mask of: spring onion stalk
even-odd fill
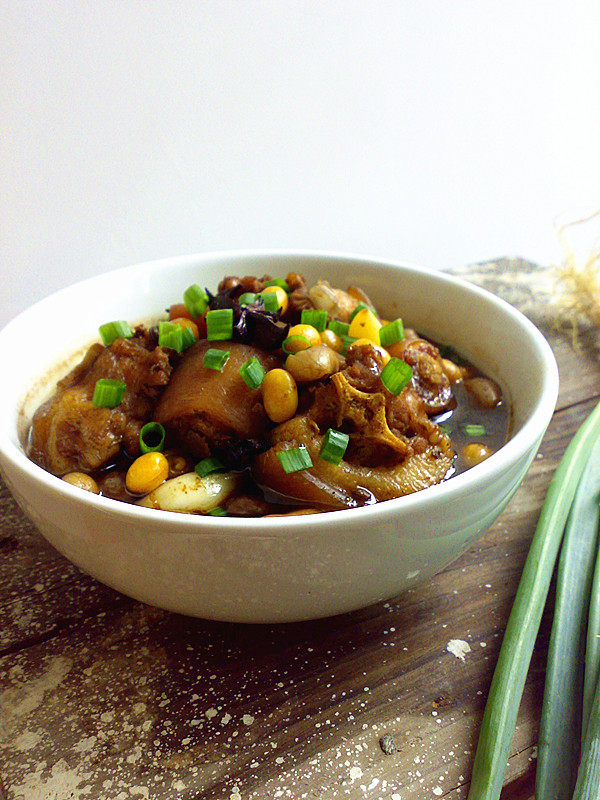
[[[383,368],[380,375],[381,380],[387,390],[394,395],[398,395],[410,381],[413,375],[412,368],[405,362],[400,359],[392,357]]]
[[[484,713],[474,764],[470,788],[467,800],[499,800],[520,702],[533,649],[567,518],[575,491],[594,441],[600,434],[600,404],[598,404],[570,442],[550,483],[524,567],[504,636]]]
[[[258,294],[250,292],[247,292],[240,295],[238,299],[238,304],[241,306],[248,306],[253,304],[257,302],[259,298]]]
[[[264,379],[265,371],[261,364],[256,357],[253,356],[249,359],[240,367],[239,372],[247,386],[252,389],[258,389]]]
[[[201,316],[208,306],[209,299],[207,293],[196,284],[193,284],[185,290],[183,297],[185,306],[192,317],[196,318]]]
[[[586,627],[598,534],[598,524],[600,513],[600,439],[596,439],[577,487],[569,515],[561,548],[557,574],[556,595],[548,654],[539,739],[536,779],[536,795],[541,798],[571,797],[575,785],[580,752],[581,699],[582,695]]]
[[[301,313],[301,323],[304,324],[310,325],[320,332],[324,331],[327,325],[328,315],[326,310],[322,309],[303,309]]]
[[[578,776],[572,800],[598,800],[600,783],[600,682],[597,683],[591,708]]]
[[[99,332],[105,346],[109,346],[116,338],[129,338],[133,337],[134,333],[127,321],[123,320],[118,320],[103,324],[99,328]]]
[[[339,465],[346,451],[349,441],[349,435],[340,431],[330,428],[325,435],[321,449],[319,454],[320,458],[335,465]]]
[[[582,720],[582,742],[585,738],[596,686],[600,683],[600,553],[597,553],[590,598],[585,659]]]
[[[278,286],[283,289],[289,295],[291,292],[290,288],[288,284],[284,279],[280,278],[276,278],[265,281],[265,288],[272,286]]]
[[[330,320],[327,327],[335,333],[342,339],[348,335],[349,327],[350,327],[349,323],[343,322],[339,320],[335,319],[334,320]]]
[[[158,325],[158,342],[160,346],[174,350],[179,353],[181,353],[183,349],[183,329],[178,324],[167,321],[160,321]]]
[[[397,342],[402,341],[405,337],[403,322],[401,318],[397,318],[397,319],[383,326],[379,331],[381,345],[387,347]]]
[[[206,368],[221,372],[229,359],[230,355],[230,351],[213,348],[209,348],[205,353],[203,359],[203,364]]]
[[[374,308],[370,306],[362,301],[359,301],[357,305],[350,315],[350,323],[354,318],[361,310],[366,309],[370,310],[377,317],[377,313]]]
[[[304,470],[313,467],[312,460],[304,444],[297,447],[285,450],[279,451],[276,454],[280,462],[282,467],[287,474]]]
[[[261,292],[259,296],[263,303],[265,310],[269,312],[274,313],[279,310],[279,302],[276,293],[272,292]]]
[[[484,425],[480,424],[466,424],[463,426],[463,430],[466,435],[472,437],[480,437],[486,435],[486,429]]]
[[[357,337],[352,337],[348,335],[344,335],[342,338],[343,347],[342,348],[342,355],[346,355],[349,346],[356,341],[357,341]]]
[[[104,408],[115,408],[120,404],[127,387],[125,383],[118,380],[101,378],[96,381],[93,394],[92,403],[95,407]]]
[[[225,467],[217,457],[208,457],[195,464],[195,471],[198,476],[202,478],[214,473],[225,471]]]
[[[222,340],[228,340],[232,338],[233,330],[233,309],[229,308],[208,311],[206,315],[207,335],[207,340],[211,341]]]
[[[156,421],[152,421],[145,424],[140,431],[139,440],[140,450],[142,454],[149,452],[162,452],[166,434],[164,427]]]

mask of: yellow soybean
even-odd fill
[[[379,331],[382,326],[380,322],[370,309],[363,307],[355,316],[352,320],[348,332],[349,336],[355,338],[365,338],[378,345],[381,345]]]
[[[295,415],[298,405],[298,393],[296,383],[291,374],[282,368],[276,368],[267,372],[261,386],[264,408],[270,420],[277,423],[283,422],[291,418]]]
[[[129,492],[133,494],[147,494],[155,489],[166,480],[169,474],[169,462],[162,452],[149,452],[140,456],[132,463],[127,472],[126,477],[126,486]]]
[[[288,338],[292,336],[302,336],[314,347],[321,345],[321,337],[319,331],[311,325],[301,323],[291,327],[288,332]]]
[[[267,286],[263,291],[263,293],[274,293],[277,297],[279,310],[281,314],[284,314],[287,309],[288,305],[288,295],[282,287],[276,286]]]

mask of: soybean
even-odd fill
[[[278,423],[291,419],[296,413],[298,405],[298,393],[295,379],[287,370],[277,368],[267,371],[261,386],[263,401],[266,413],[271,421]]]
[[[169,472],[169,462],[163,453],[159,452],[149,452],[140,456],[132,463],[127,472],[126,477],[126,486],[129,492],[140,495],[149,493],[158,487],[168,478]]]

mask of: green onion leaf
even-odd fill
[[[284,353],[288,354],[297,352],[301,350],[309,349],[313,345],[305,336],[294,334],[284,340],[281,346]],[[303,345],[302,347],[295,347],[294,344]]]
[[[320,452],[320,458],[335,465],[339,465],[346,451],[349,441],[349,435],[345,433],[329,428],[326,434]]]
[[[207,457],[196,464],[194,470],[199,477],[203,478],[212,473],[225,471],[225,467],[217,457]]]
[[[263,303],[265,310],[269,312],[274,313],[279,310],[279,303],[276,292],[261,292],[259,296]]]
[[[313,464],[305,445],[300,445],[299,447],[283,450],[276,453],[282,467],[287,474],[311,468]]]
[[[208,306],[209,299],[207,294],[197,284],[193,284],[185,290],[183,297],[185,306],[192,317],[197,318],[201,316]]]
[[[404,328],[402,319],[399,318],[383,326],[379,329],[380,342],[383,347],[387,347],[397,342],[402,341],[405,337]]]
[[[152,421],[145,424],[140,431],[139,440],[140,450],[142,454],[149,452],[162,452],[164,446],[165,434],[165,429],[159,422]]]
[[[276,286],[283,288],[285,292],[289,295],[291,292],[289,286],[285,280],[280,278],[276,278],[274,279],[270,279],[265,282],[265,287]]]
[[[560,554],[556,584],[556,598],[548,653],[541,719],[536,777],[536,796],[544,798],[572,796],[577,776],[580,740],[580,698],[583,688],[583,666],[585,658],[585,636],[595,558],[597,549],[600,494],[600,438],[595,444],[577,487],[567,522]]]
[[[486,433],[486,427],[482,424],[476,424],[467,424],[463,425],[463,430],[466,435],[470,437],[483,437]]]
[[[570,442],[551,480],[525,564],[506,629],[488,696],[475,757],[468,800],[497,800],[500,796],[521,698],[566,522],[575,492],[594,442],[600,434],[600,404],[598,404]],[[590,719],[588,739],[593,725]]]
[[[251,292],[247,292],[240,295],[237,302],[241,306],[246,306],[255,304],[259,300],[259,295]]]
[[[373,307],[367,304],[362,301],[359,301],[356,307],[353,311],[350,316],[350,323],[354,318],[360,311],[364,309],[369,309],[377,318],[377,313]]]
[[[181,354],[183,347],[183,330],[178,324],[166,321],[160,321],[158,325],[158,332],[159,336],[158,341],[159,345],[163,347],[172,349]]]
[[[576,784],[572,800],[597,800],[600,780],[600,680],[596,687],[590,714],[586,737],[584,743]]]
[[[223,517],[228,516],[227,510],[220,506],[218,506],[207,512],[207,515],[218,517]]]
[[[400,359],[392,357],[384,367],[380,375],[382,382],[388,391],[394,395],[398,395],[405,388],[412,378],[413,373],[410,366]]]
[[[127,321],[123,320],[119,320],[100,325],[99,332],[105,346],[109,346],[116,338],[129,338],[133,337],[134,333]]]
[[[257,389],[262,383],[265,375],[265,371],[261,364],[256,357],[251,357],[240,367],[239,372],[247,386],[252,389]]]
[[[196,339],[192,331],[189,327],[179,326],[182,330],[182,350],[185,350],[196,342]]]
[[[230,356],[230,351],[213,348],[209,348],[205,353],[203,360],[204,367],[217,371],[222,371]]]
[[[322,309],[303,309],[301,313],[301,324],[305,324],[310,325],[315,328],[319,333],[326,329],[328,318],[327,311]]]
[[[207,333],[207,338],[209,341],[228,340],[232,338],[233,330],[233,309],[228,308],[226,309],[219,309],[208,311],[206,315]]]
[[[347,336],[350,327],[349,323],[346,323],[336,319],[330,320],[327,327],[331,330],[342,339]]]
[[[346,356],[348,348],[353,342],[357,341],[357,337],[352,337],[345,334],[342,338],[342,355]]]
[[[93,396],[92,402],[95,407],[106,408],[113,408],[119,405],[127,388],[125,383],[121,381],[112,379],[105,379],[103,378],[96,381]]]

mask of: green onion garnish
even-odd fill
[[[289,354],[294,354],[301,350],[309,349],[312,345],[310,341],[304,336],[295,334],[285,339],[281,346],[284,353]],[[303,345],[297,347],[295,345]]]
[[[227,510],[220,506],[218,506],[207,512],[207,515],[218,517],[223,517],[228,516],[228,514]]]
[[[265,310],[273,313],[279,311],[279,303],[276,292],[261,292],[259,296],[263,303]]]
[[[251,357],[240,367],[239,372],[247,386],[252,389],[257,389],[262,383],[265,375],[265,371],[261,364],[256,357]]]
[[[229,351],[213,348],[209,348],[206,352],[203,359],[203,365],[207,368],[221,372],[230,357],[230,353]]]
[[[350,325],[349,324],[336,319],[330,320],[327,327],[331,330],[342,339],[348,335]]]
[[[209,299],[207,294],[197,284],[193,284],[185,291],[183,296],[185,306],[192,317],[196,318],[201,316],[208,306]]]
[[[166,321],[160,321],[158,325],[158,333],[159,335],[158,342],[160,346],[172,349],[179,353],[181,353],[183,349],[183,329],[178,324]]]
[[[282,467],[287,474],[311,468],[313,464],[305,445],[300,445],[299,447],[278,451],[277,455]]]
[[[413,373],[411,367],[405,362],[400,359],[392,357],[384,367],[380,375],[382,382],[387,390],[394,395],[398,395],[411,380]]]
[[[342,355],[346,356],[348,348],[353,342],[357,341],[357,337],[352,337],[345,334],[342,338]]]
[[[151,421],[143,426],[140,431],[139,440],[140,450],[142,454],[149,452],[162,452],[165,438],[165,429],[159,422]]]
[[[92,402],[95,407],[108,408],[113,408],[119,405],[127,388],[125,383],[121,381],[112,379],[105,379],[103,378],[96,381]]]
[[[303,309],[301,313],[301,323],[310,325],[320,332],[324,331],[327,325],[328,316],[326,310],[318,309]]]
[[[237,302],[241,306],[247,306],[256,303],[259,297],[256,293],[247,292],[240,295]]]
[[[326,434],[320,452],[320,458],[335,465],[339,465],[346,451],[349,441],[349,435],[345,433],[329,428]]]
[[[116,338],[130,338],[135,334],[126,320],[119,320],[100,325],[99,332],[105,346],[109,346]]]
[[[185,350],[196,342],[196,339],[192,331],[189,327],[180,326],[182,330],[182,350]]]
[[[467,436],[472,437],[480,437],[486,435],[486,429],[484,425],[480,424],[466,424],[463,426],[463,430]]]
[[[381,346],[386,347],[397,342],[402,341],[405,337],[404,328],[402,319],[399,318],[383,326],[379,331]]]
[[[370,306],[362,301],[359,301],[356,307],[353,311],[350,316],[350,323],[354,318],[361,310],[366,309],[370,310],[377,318],[377,314],[374,308]]]
[[[207,338],[209,341],[224,340],[228,340],[232,338],[233,330],[233,309],[219,309],[208,311],[206,315],[207,333]]]
[[[285,280],[280,278],[275,278],[265,282],[265,287],[276,286],[283,288],[286,293],[289,294],[291,293],[289,286]]]
[[[199,477],[203,478],[212,473],[224,471],[225,467],[217,457],[207,457],[196,464],[194,470]]]

